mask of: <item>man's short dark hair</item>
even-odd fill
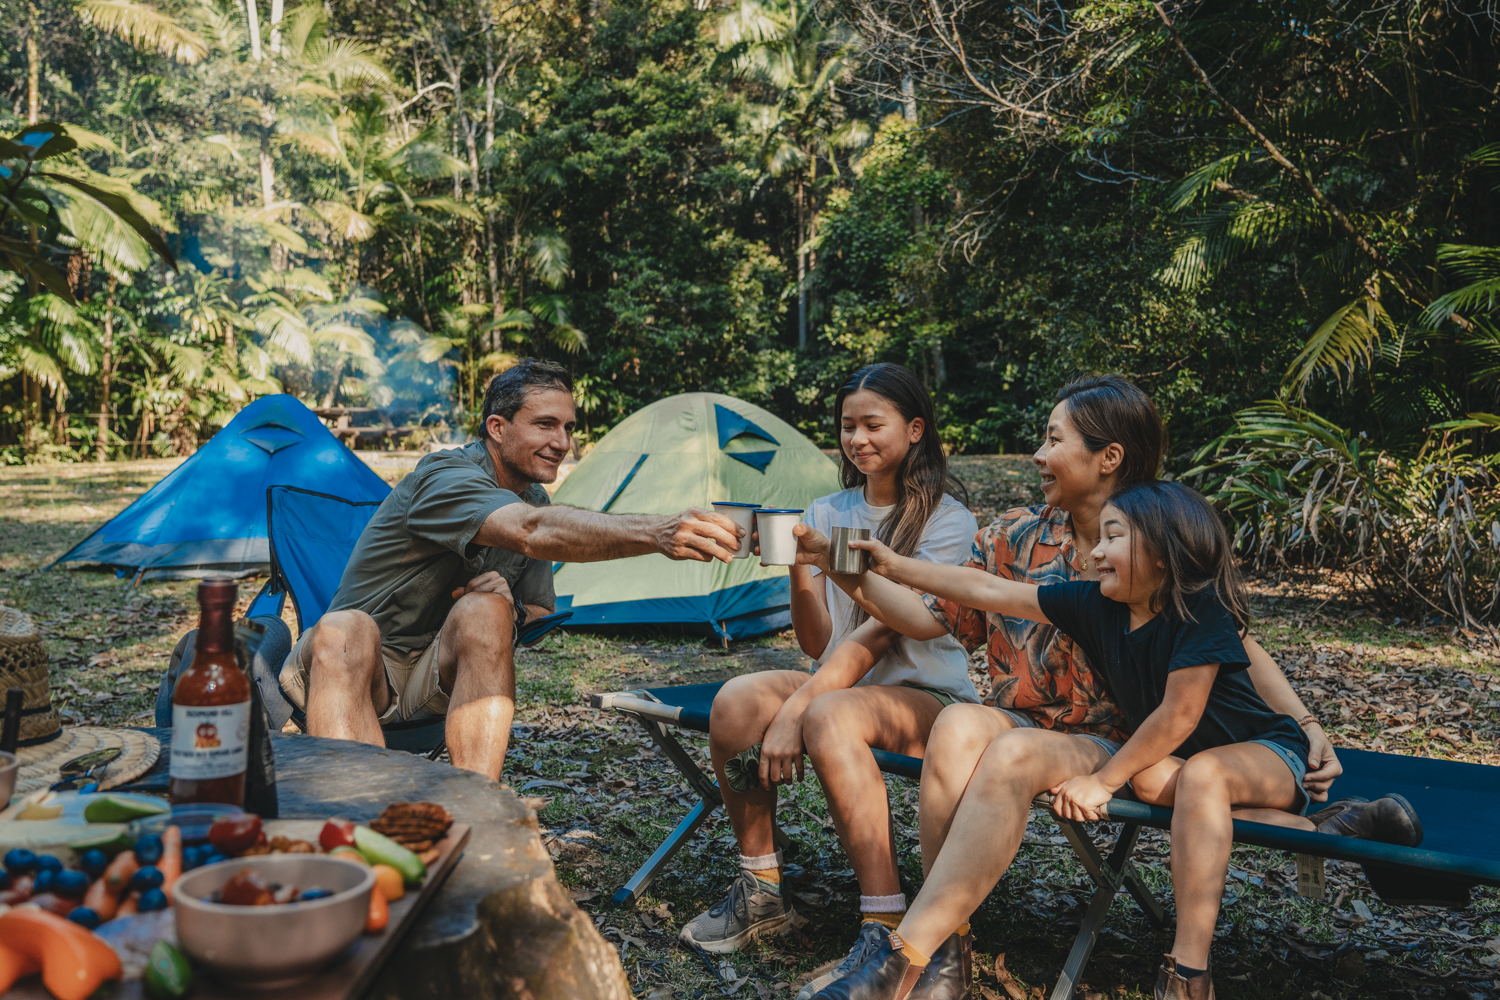
[[[490,415],[497,415],[511,421],[524,405],[529,394],[536,391],[554,389],[573,394],[573,381],[566,369],[550,361],[526,357],[517,364],[494,377],[487,388],[482,411],[482,422],[486,424]]]

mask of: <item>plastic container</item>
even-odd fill
[[[209,831],[213,824],[221,820],[234,818],[245,813],[241,808],[226,804],[197,803],[173,806],[170,812],[141,819],[129,824],[128,833],[135,839],[147,834],[161,835],[169,824],[180,828],[184,845],[189,845],[207,842]]]

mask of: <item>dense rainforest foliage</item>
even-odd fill
[[[187,454],[254,395],[284,390],[334,412],[376,408],[408,445],[471,430],[486,379],[521,355],[548,355],[575,371],[585,441],[652,399],[686,390],[720,390],[767,406],[826,444],[835,438],[828,402],[841,379],[872,359],[913,365],[938,395],[945,442],[958,451],[1029,450],[1056,386],[1083,371],[1124,371],[1149,389],[1167,414],[1173,445],[1167,470],[1209,489],[1235,522],[1245,555],[1265,565],[1345,568],[1406,613],[1454,615],[1472,626],[1494,617],[1500,504],[1492,481],[1500,407],[1499,173],[1500,18],[1490,0],[987,2],[983,0],[329,0],[289,7],[275,0],[0,0],[0,229],[0,454],[6,462]]]

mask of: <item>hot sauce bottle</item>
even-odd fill
[[[238,586],[232,580],[204,580],[198,587],[200,622],[192,664],[178,677],[172,698],[173,732],[169,769],[171,803],[213,803],[244,806],[251,703],[250,681],[237,662],[232,621]]]

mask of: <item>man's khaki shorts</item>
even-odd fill
[[[446,715],[450,697],[440,689],[437,656],[442,639],[440,631],[430,645],[420,651],[406,651],[390,646],[382,646],[382,655],[391,702],[379,720],[382,727],[394,722]],[[305,712],[312,655],[312,640],[319,626],[315,625],[299,636],[279,674],[279,684],[288,699]]]

